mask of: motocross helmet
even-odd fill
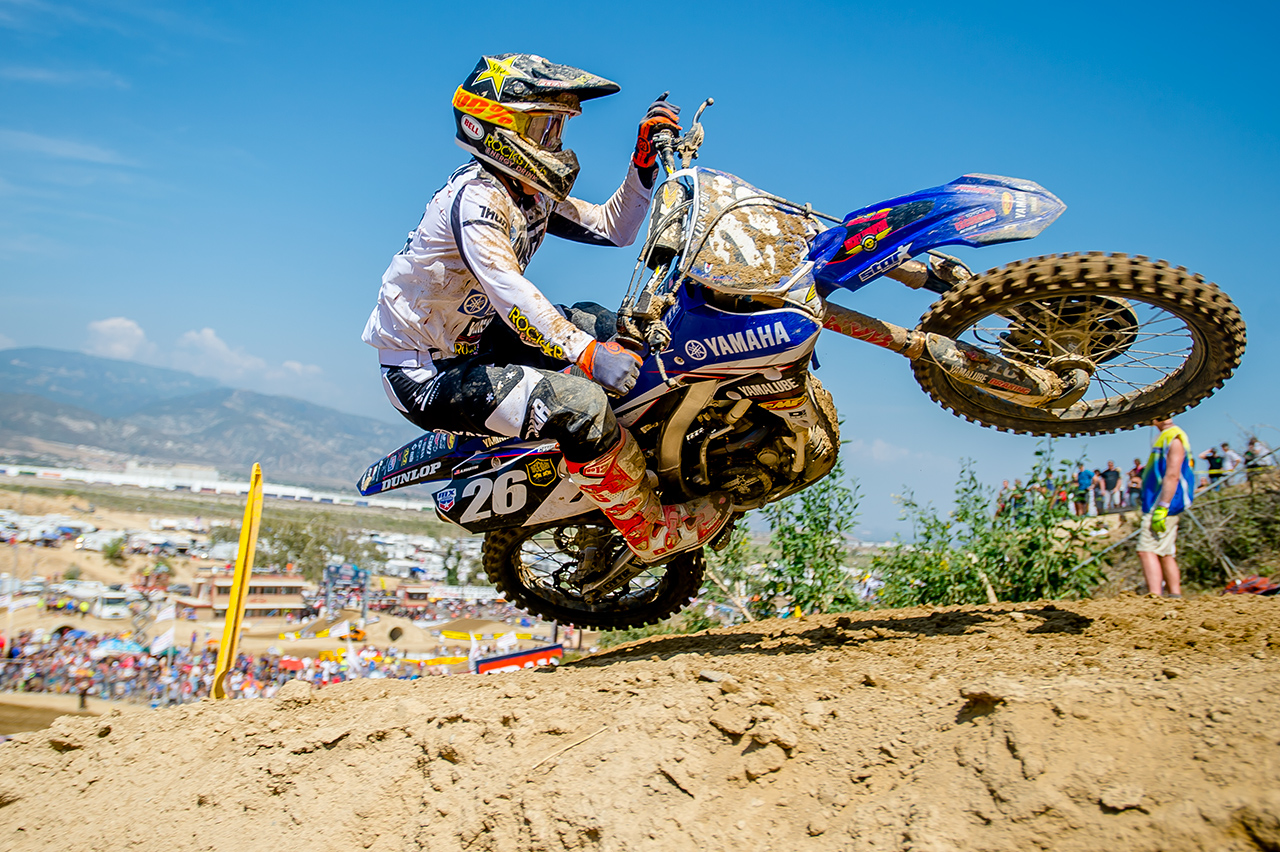
[[[567,119],[580,114],[580,102],[620,91],[618,84],[573,67],[551,63],[542,57],[528,54],[507,54],[483,57],[454,95],[453,102],[458,144],[483,162],[561,201],[567,197],[580,169],[575,153],[561,147],[561,136]]]

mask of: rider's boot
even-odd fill
[[[658,561],[679,552],[703,546],[720,532],[730,517],[730,501],[727,495],[718,493],[672,505],[663,505],[648,480],[644,455],[628,431],[623,429],[618,443],[602,456],[584,463],[566,461],[569,477],[605,514],[622,535],[637,558],[646,563]]]

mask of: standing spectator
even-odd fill
[[[1089,493],[1094,477],[1094,472],[1090,469],[1086,469],[1084,464],[1081,462],[1077,464],[1076,485],[1074,499],[1075,515],[1084,516],[1088,514],[1088,503]]]
[[[1106,469],[1100,472],[1105,493],[1105,509],[1122,509],[1121,471],[1117,468],[1114,460],[1108,460]]]
[[[1142,486],[1142,479],[1144,470],[1144,466],[1140,459],[1134,458],[1134,467],[1128,472],[1128,483],[1127,506],[1134,507],[1139,504]]]
[[[1144,473],[1142,485],[1142,518],[1137,550],[1150,593],[1159,596],[1166,590],[1170,597],[1181,597],[1180,574],[1176,559],[1176,538],[1179,515],[1192,503],[1195,486],[1195,476],[1186,432],[1174,425],[1172,417],[1161,417],[1151,424],[1161,431],[1153,445]]]
[[[1230,448],[1228,442],[1223,442],[1221,445],[1222,455],[1224,459],[1224,472],[1227,477],[1230,484],[1241,484],[1244,468],[1244,461],[1240,454]]]
[[[1224,459],[1218,448],[1212,446],[1208,449],[1200,454],[1198,458],[1206,460],[1208,467],[1208,484],[1211,486],[1223,477],[1225,473],[1224,464]]]
[[[1255,479],[1264,474],[1276,464],[1271,448],[1255,436],[1250,436],[1244,457],[1246,471],[1251,491],[1254,487]]]
[[[1094,510],[1094,515],[1100,515],[1104,513],[1106,500],[1106,488],[1104,479],[1102,475],[1103,471],[1100,469],[1095,472],[1092,484],[1091,493]]]

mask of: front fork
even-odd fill
[[[952,380],[980,387],[994,395],[1028,407],[1052,409],[1068,407],[1081,397],[1089,385],[1089,373],[1077,367],[1063,377],[1051,371],[1011,361],[960,341],[936,334],[907,329],[826,301],[823,328],[900,353],[910,360],[926,359],[940,367]]]

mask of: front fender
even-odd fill
[[[1065,203],[1033,181],[976,174],[961,177],[948,183],[857,210],[846,216],[843,223],[817,236],[807,258],[815,262],[815,280],[828,289],[839,287],[855,290],[914,256],[939,246],[960,244],[974,247],[1033,238],[1043,231],[1066,209]]]

